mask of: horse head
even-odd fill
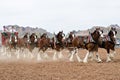
[[[48,38],[47,33],[43,33],[41,37],[41,39],[44,38]]]
[[[9,42],[12,43],[17,43],[18,39],[18,35],[15,33],[11,33],[10,39]]]
[[[30,37],[29,33],[26,33],[23,38],[25,41],[25,43],[30,43]]]
[[[75,36],[76,35],[72,32],[70,32],[69,37],[70,35],[73,39]]]
[[[116,28],[112,27],[109,33],[108,32],[108,36],[116,38],[117,31]]]
[[[59,31],[59,32],[56,36],[57,40],[60,42],[62,42],[65,37],[65,33],[64,35],[63,31]]]
[[[108,34],[108,36],[109,36],[111,41],[115,43],[116,41],[116,36],[117,32],[116,28],[114,28],[112,27]]]
[[[37,35],[34,33],[32,33],[30,37],[30,41],[33,43],[37,42]]]
[[[99,41],[97,40],[104,37],[103,34],[103,30],[99,29],[101,28],[96,28],[96,30],[92,33],[91,34],[92,37],[95,42]]]

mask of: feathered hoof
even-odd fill
[[[112,61],[110,60],[106,60],[107,63]]]
[[[97,61],[97,63],[102,63],[102,61]]]
[[[113,60],[114,58],[114,56],[110,56],[110,59]]]
[[[88,63],[88,61],[84,61],[83,59],[83,63]]]
[[[83,60],[78,60],[78,62],[83,62]]]
[[[71,57],[69,60],[70,62],[74,62],[74,61]]]

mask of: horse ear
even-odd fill
[[[116,31],[116,28],[113,29]]]
[[[2,27],[5,28],[5,26]]]
[[[101,30],[102,32],[103,34],[103,30]]]
[[[111,31],[112,30],[115,28],[111,27]]]
[[[101,28],[97,27],[96,30],[99,30]]]
[[[117,31],[115,31],[115,34],[117,34]]]
[[[98,28],[94,29],[97,30],[97,29]]]

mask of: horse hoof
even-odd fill
[[[87,61],[83,61],[83,63],[89,63]]]
[[[78,61],[79,62],[83,62],[80,58]]]
[[[111,62],[111,60],[107,60],[106,62]]]
[[[102,61],[97,61],[97,63],[102,63]]]
[[[70,63],[71,62],[75,61],[73,59],[69,59]]]

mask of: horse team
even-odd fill
[[[22,37],[24,38],[20,38],[14,34],[9,38],[10,37],[5,37],[7,38],[5,42],[5,48],[8,48],[9,50],[13,49],[21,51],[25,49],[28,49],[32,54],[32,52],[34,48],[38,48],[38,54],[41,51],[45,54],[46,57],[48,57],[47,53],[46,55],[46,51],[49,47],[50,48],[54,50],[55,50],[53,57],[54,60],[56,60],[58,56],[58,58],[62,58],[63,56],[61,51],[64,49],[65,49],[69,50],[70,54],[69,55],[69,60],[72,61],[73,61],[73,57],[75,54],[77,59],[80,63],[81,62],[87,63],[89,58],[93,59],[93,55],[95,52],[96,56],[96,61],[98,62],[102,62],[102,61],[99,55],[98,50],[100,48],[104,48],[107,52],[107,57],[106,62],[110,62],[113,58],[116,52],[115,53],[116,36],[117,33],[116,28],[112,27],[108,34],[108,38],[107,36],[106,40],[103,40],[104,37],[103,32],[104,31],[99,28],[95,28],[97,29],[93,32],[89,34],[89,38],[92,40],[88,40],[86,43],[84,39],[79,37],[80,36],[74,36],[76,35],[72,32],[71,31],[68,37],[64,36],[66,35],[62,32],[64,31],[59,31],[58,34],[54,34],[54,36],[53,38],[49,38],[45,32],[42,36],[41,35],[38,39],[38,36],[34,33],[33,32],[30,36],[29,33],[27,33]],[[78,50],[80,48],[88,50],[83,60],[78,56]],[[114,51],[112,52],[114,53],[110,53],[110,50]],[[37,55],[39,55],[40,58],[40,54]]]

